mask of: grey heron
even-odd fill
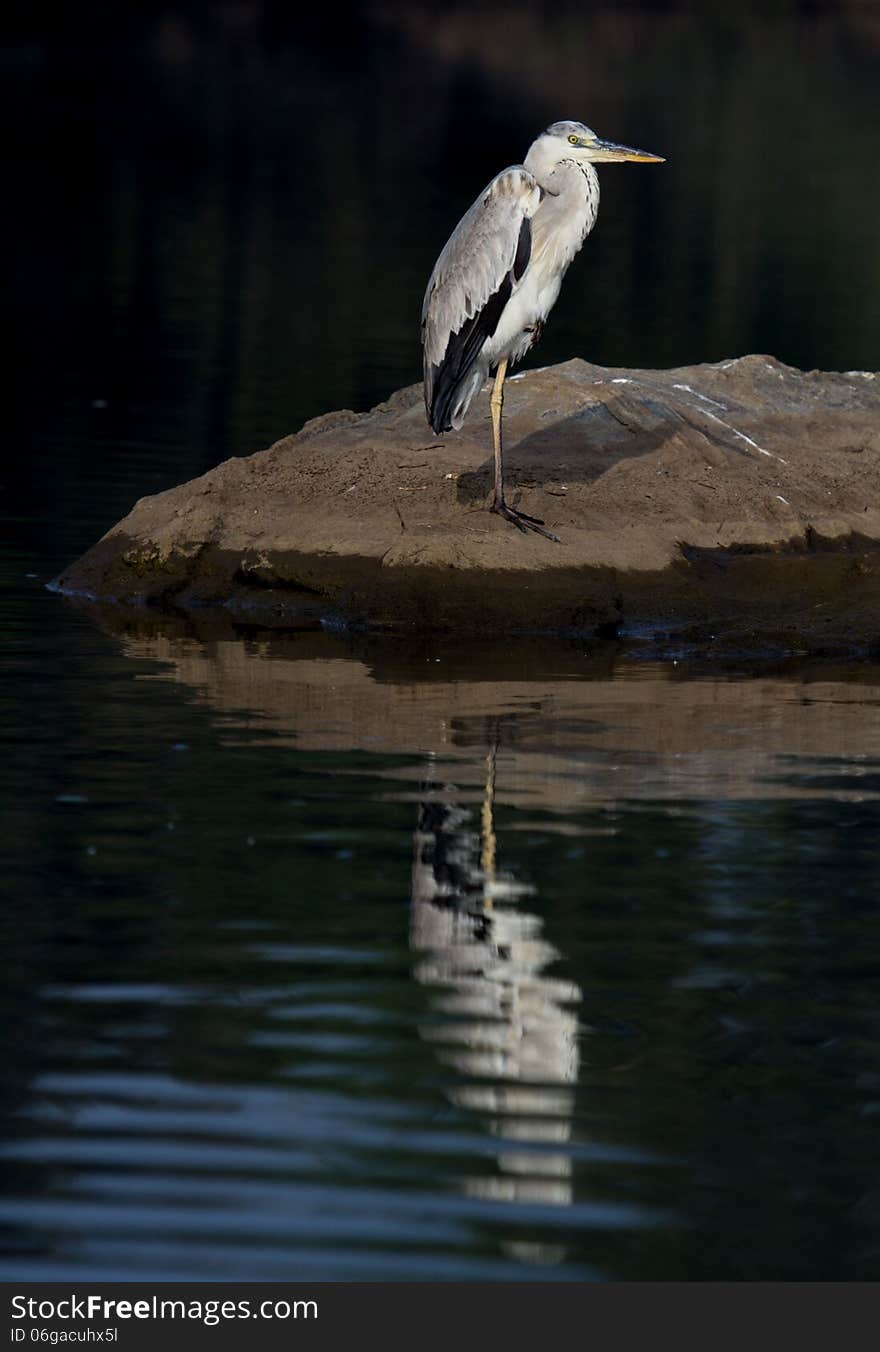
[[[594,163],[606,161],[664,162],[662,156],[604,140],[579,121],[560,121],[553,124],[532,143],[523,163],[503,170],[489,183],[463,217],[437,259],[426,290],[422,313],[425,406],[429,425],[438,434],[461,427],[472,400],[494,368],[496,373],[491,399],[495,477],[492,509],[524,532],[532,530],[552,540],[559,540],[541,521],[509,506],[504,498],[501,423],[504,383],[509,365],[521,359],[537,339],[559,293],[564,274],[597,220],[600,187]]]

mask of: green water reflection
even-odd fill
[[[3,704],[7,780],[19,785],[4,837],[3,1021],[9,1033],[3,1093],[3,1234],[10,1276],[486,1277],[870,1277],[876,1266],[877,985],[880,966],[877,894],[880,670],[874,667],[704,671],[649,665],[607,649],[511,647],[418,650],[381,640],[194,631],[153,621],[110,634],[46,597],[43,650],[16,649],[17,700]]]

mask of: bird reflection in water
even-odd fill
[[[542,919],[521,904],[535,890],[498,866],[494,814],[498,745],[496,739],[487,756],[485,785],[478,829],[474,813],[457,801],[455,786],[429,785],[432,796],[421,803],[414,853],[410,939],[413,948],[423,955],[414,972],[417,980],[438,990],[432,1006],[443,1018],[420,1030],[424,1038],[442,1046],[442,1058],[462,1074],[466,1081],[448,1092],[455,1105],[488,1115],[488,1128],[504,1142],[497,1155],[497,1174],[466,1178],[462,1184],[468,1196],[515,1203],[570,1204],[572,1200],[572,1163],[564,1145],[570,1140],[579,1063],[577,1006],[582,996],[576,984],[547,975],[547,969],[561,955],[542,935]],[[546,1262],[564,1256],[555,1246],[523,1245],[521,1257]]]

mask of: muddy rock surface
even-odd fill
[[[880,638],[880,382],[872,372],[801,372],[764,355],[659,372],[602,368],[578,359],[515,376],[506,387],[504,416],[508,501],[549,524],[561,543],[522,533],[489,512],[492,472],[488,387],[478,396],[462,431],[436,438],[426,426],[420,387],[408,387],[366,414],[339,411],[318,419],[261,453],[227,461],[198,479],[144,500],[52,584],[67,595],[169,608],[224,607],[274,625],[303,627],[344,621],[406,631],[511,632],[555,630],[680,636],[685,643],[711,643],[721,634],[728,646],[874,647]]]

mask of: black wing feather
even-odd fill
[[[513,279],[518,282],[522,277],[530,259],[532,238],[530,218],[524,218],[521,224],[513,267]]]

